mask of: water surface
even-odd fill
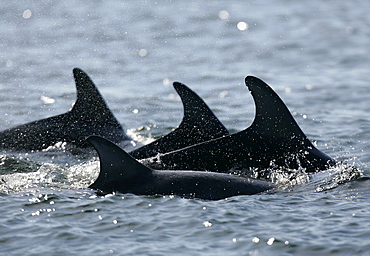
[[[182,116],[182,105],[171,84],[174,80],[185,83],[200,95],[230,131],[235,132],[246,128],[254,118],[254,103],[244,83],[245,76],[254,75],[266,81],[282,98],[307,136],[324,152],[343,162],[337,168],[310,176],[299,174],[289,180],[276,174],[275,181],[282,186],[278,191],[252,196],[240,196],[212,202],[165,196],[140,196],[121,194],[102,197],[87,189],[99,172],[96,156],[77,157],[60,149],[52,152],[1,154],[0,159],[0,246],[0,253],[10,255],[112,255],[366,255],[370,249],[369,206],[370,119],[369,114],[370,76],[368,69],[370,61],[369,4],[365,1],[247,1],[107,1],[21,1],[0,3],[0,129],[63,113],[70,109],[76,97],[72,69],[78,67],[86,71],[95,82],[113,112],[130,136],[143,144],[168,133],[180,123]]]

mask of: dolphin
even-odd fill
[[[252,76],[246,77],[245,82],[253,97],[255,102],[255,118],[252,124],[246,129],[237,133],[204,142],[171,152],[166,153],[141,161],[152,168],[161,169],[169,169],[210,171],[227,172],[233,169],[266,168],[274,167],[294,169],[303,168],[308,172],[314,172],[320,170],[325,170],[331,166],[335,165],[335,161],[330,157],[316,148],[309,140],[300,128],[284,103],[271,87],[261,80]]]
[[[48,118],[17,126],[0,132],[0,150],[23,151],[37,151],[42,150],[54,145],[59,142],[66,142],[82,148],[89,146],[85,139],[91,135],[99,135],[117,143],[130,139],[125,133],[122,127],[108,107],[106,103],[93,82],[85,72],[78,68],[74,68],[73,73],[77,90],[77,99],[72,109],[66,113]]]
[[[49,148],[59,142],[66,142],[82,148],[90,146],[86,141],[86,138],[91,135],[99,135],[108,139],[116,143],[131,140],[125,133],[122,127],[108,107],[93,82],[85,72],[80,69],[76,68],[73,70],[77,91],[77,100],[72,109],[68,112],[64,114],[17,126],[0,132],[0,150],[23,151],[36,151]],[[184,107],[184,117],[179,127],[167,135],[147,145],[141,147],[131,152],[133,156],[139,159],[151,157],[157,154],[171,151],[188,146],[219,137],[229,135],[228,131],[199,96],[185,85],[180,83],[175,82],[174,87],[180,96]]]
[[[174,131],[155,141],[130,152],[130,155],[137,159],[143,159],[156,156],[158,154],[172,151],[202,142],[229,135],[228,131],[209,108],[205,102],[194,92],[184,84],[178,82],[174,82],[173,85],[180,97],[183,103],[184,115],[181,123]]]
[[[115,144],[101,137],[96,136],[92,136],[87,139],[95,148],[99,154],[100,162],[100,172],[98,177],[95,182],[88,187],[97,190],[105,194],[114,192],[129,193],[140,195],[175,195],[186,198],[196,198],[210,200],[217,200],[239,195],[250,195],[259,193],[276,188],[274,184],[268,182],[250,179],[223,173],[211,172],[189,171],[167,171],[155,170],[143,165]]]

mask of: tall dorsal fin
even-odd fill
[[[114,191],[116,187],[125,183],[130,183],[134,179],[141,181],[145,180],[145,178],[152,173],[152,169],[143,165],[133,158],[127,153],[118,146],[111,142],[99,136],[91,136],[86,140],[92,144],[97,151],[100,159],[100,171],[99,175],[97,179],[89,188],[98,189],[105,191]]]
[[[245,77],[245,82],[253,97],[255,102],[255,118],[251,126],[246,130],[252,131],[256,131],[258,134],[271,137],[276,137],[303,140],[308,140],[306,136],[300,128],[284,103],[276,93],[271,88],[271,87],[261,80],[252,76]]]
[[[199,131],[199,138],[195,139],[205,141],[223,136],[225,136],[229,134],[228,130],[225,127],[218,119],[210,109],[206,103],[193,91],[185,85],[178,82],[174,82],[173,85],[175,89],[179,95],[182,101],[184,109],[184,116],[179,128],[186,130],[197,127]]]
[[[112,125],[117,127],[122,128],[120,124],[116,119],[108,107],[100,93],[93,82],[86,73],[82,70],[78,68],[74,68],[73,71],[75,81],[77,90],[77,99],[71,111],[71,113],[78,117],[80,119],[84,119],[88,121],[95,122]]]
[[[137,159],[149,158],[158,154],[172,151],[202,142],[220,137],[229,135],[228,131],[209,108],[205,102],[193,91],[185,85],[178,82],[174,82],[173,85],[175,89],[178,93],[182,101],[184,110],[184,117],[178,128],[167,135],[147,145],[133,151],[129,153]]]

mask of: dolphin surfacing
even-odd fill
[[[99,135],[104,137],[117,143],[130,139],[125,133],[122,127],[108,107],[95,85],[85,72],[80,69],[74,68],[73,72],[77,90],[77,99],[72,109],[67,113],[40,120],[17,126],[0,132],[0,149],[6,151],[6,150],[15,151],[37,151],[42,150],[54,145],[59,142],[66,142],[82,148],[90,146],[85,139],[91,135]]]
[[[180,97],[182,101],[184,111],[184,115],[181,123],[175,130],[170,133],[151,143],[130,152],[128,153],[136,159],[143,159],[156,156],[157,154],[169,152],[182,148],[183,148],[206,141],[229,135],[228,131],[218,119],[203,100],[198,95],[185,85],[178,82],[174,82],[173,85]]]
[[[234,134],[204,142],[171,152],[166,153],[153,158],[145,159],[145,164],[153,168],[160,169],[173,169],[227,172],[233,168],[241,169],[256,168],[265,168],[276,167],[294,169],[301,167],[308,172],[313,172],[326,169],[336,164],[333,159],[316,148],[308,139],[296,122],[284,103],[271,87],[258,78],[249,76],[244,80],[254,99],[256,112],[255,118],[251,126],[244,130]]]
[[[260,193],[277,187],[271,183],[222,173],[193,171],[166,171],[154,170],[140,163],[119,147],[106,139],[96,136],[92,136],[87,139],[95,148],[99,154],[100,162],[100,172],[96,181],[88,187],[106,193],[118,192],[125,193],[130,193],[138,195],[175,195],[186,198],[195,198],[211,200],[217,200],[238,195],[250,195]]]

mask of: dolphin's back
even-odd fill
[[[137,159],[143,159],[155,156],[158,154],[172,151],[202,142],[229,135],[228,131],[209,108],[205,102],[198,95],[185,85],[177,82],[174,82],[174,87],[180,96],[184,109],[184,116],[182,121],[179,126],[175,130],[161,138],[149,144],[130,152],[130,155]]]
[[[324,170],[335,164],[334,160],[316,148],[308,139],[296,122],[284,103],[276,93],[265,83],[261,80],[250,76],[246,78],[246,83],[255,101],[256,111],[256,116],[251,126],[246,129],[235,134],[207,141],[160,155],[154,158],[145,160],[146,164],[157,169],[167,169],[198,170],[223,172],[227,172],[233,168],[243,169],[250,168],[258,168],[279,167],[295,169],[301,167],[305,168],[307,172],[313,172],[319,170]]]
[[[129,139],[122,127],[108,107],[95,85],[85,72],[80,69],[74,68],[73,72],[77,90],[77,99],[72,109],[67,113],[21,125],[0,132],[0,149],[16,151],[35,151],[45,149],[56,144],[58,142],[65,142],[70,143],[79,147],[86,147],[90,144],[86,143],[86,138],[91,135],[100,135],[117,143]]]
[[[88,140],[95,148],[99,154],[100,162],[100,172],[98,177],[94,183],[88,187],[102,191],[105,193],[111,193],[116,191],[124,193],[131,193],[139,195],[176,195],[187,198],[198,198],[211,200],[215,200],[238,195],[249,195],[258,193],[275,188],[273,184],[267,182],[249,179],[228,174],[207,172],[191,171],[160,171],[154,170],[140,163],[119,147],[103,138],[95,136],[91,136]]]

